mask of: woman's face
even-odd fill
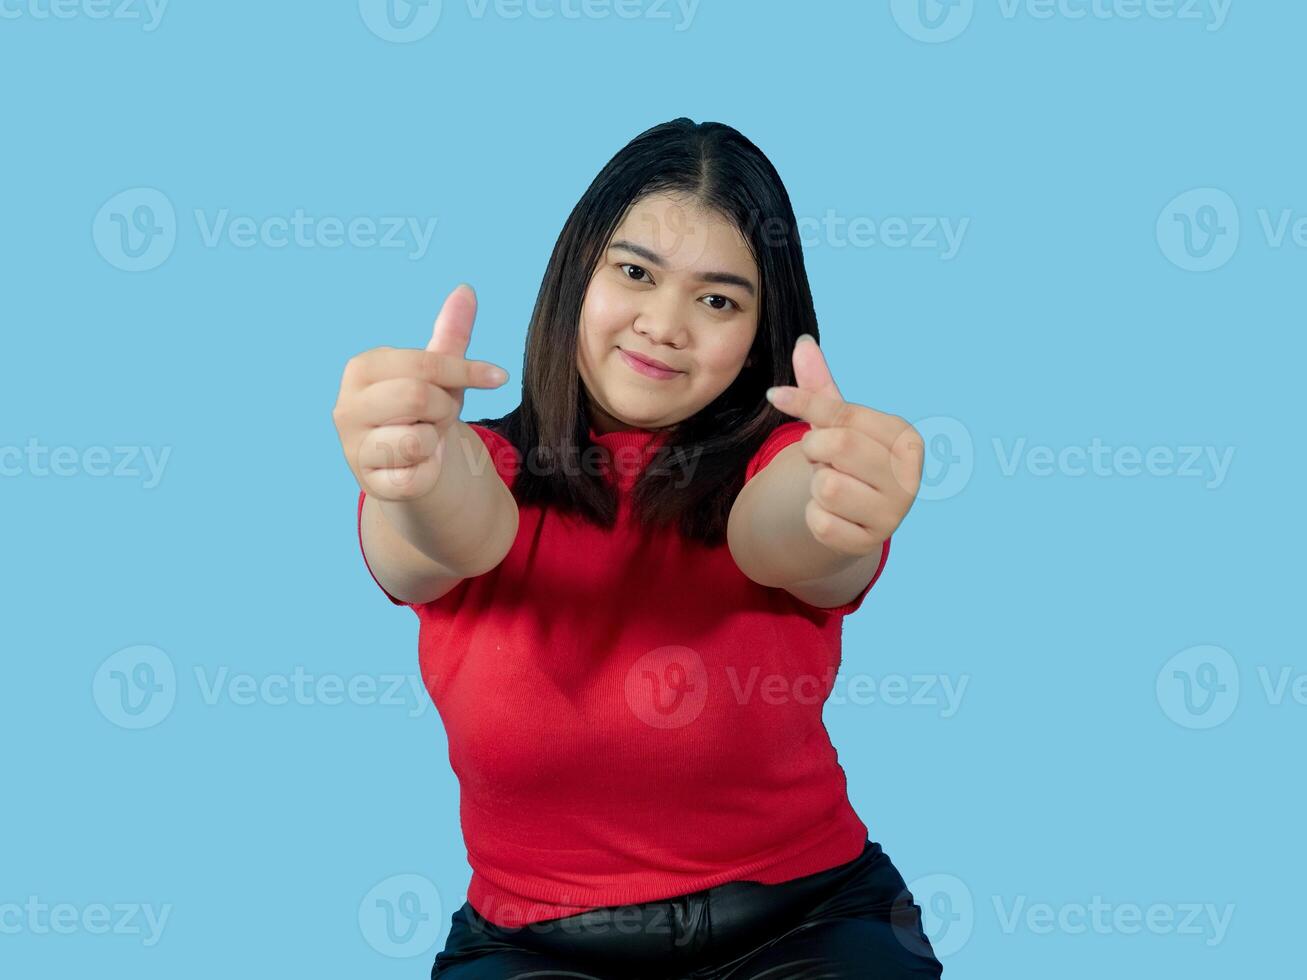
[[[729,387],[743,367],[756,334],[761,283],[749,246],[728,219],[681,196],[650,195],[632,206],[603,253],[585,294],[579,325],[578,366],[589,403],[591,424],[598,433],[627,428],[655,429],[669,426],[695,414]],[[665,364],[673,373],[640,368],[640,357]]]

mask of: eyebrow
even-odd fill
[[[698,281],[737,286],[746,291],[750,297],[755,297],[755,287],[749,279],[731,273],[721,272],[704,272],[697,275]],[[626,240],[616,240],[609,245],[610,249],[621,249],[632,253],[660,268],[666,268],[666,261],[658,254],[642,246]]]

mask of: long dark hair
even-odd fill
[[[530,459],[581,460],[583,451],[608,459],[589,439],[590,420],[577,362],[580,314],[588,285],[613,234],[633,204],[655,192],[683,195],[731,220],[751,249],[760,277],[758,325],[748,364],[725,391],[697,413],[666,430],[665,448],[690,462],[692,477],[685,486],[685,471],[669,465],[648,465],[631,488],[633,514],[646,527],[676,523],[682,534],[712,547],[723,543],[731,505],[744,483],[744,466],[775,426],[792,418],[774,408],[763,395],[768,386],[795,384],[790,354],[799,335],[805,332],[820,340],[794,211],[778,173],[760,150],[737,130],[719,122],[697,123],[683,117],[650,128],[633,139],[603,167],[572,210],[552,251],[529,325],[523,366],[521,404],[506,416],[477,422],[502,433],[518,450],[520,462],[513,492],[519,503],[549,504],[609,528],[615,521],[618,503],[615,488],[586,466],[528,465]]]

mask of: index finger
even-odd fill
[[[849,427],[868,435],[891,449],[899,435],[908,428],[908,423],[899,417],[878,411],[863,405],[834,398],[792,386],[778,386],[769,390],[769,398],[777,408],[786,413],[809,422],[815,428]]]
[[[381,348],[369,352],[352,362],[353,374],[352,380],[359,388],[386,379],[405,377],[418,378],[446,389],[469,388],[497,388],[507,380],[507,372],[490,362],[466,359],[459,356],[434,351],[402,348]]]

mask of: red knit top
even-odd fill
[[[724,544],[710,549],[673,529],[642,530],[631,517],[628,492],[663,436],[637,429],[595,434],[590,439],[617,456],[606,472],[619,491],[619,517],[614,529],[603,529],[549,507],[520,506],[519,531],[508,555],[493,570],[464,580],[438,600],[418,605],[420,670],[447,732],[450,762],[460,784],[460,819],[472,875],[466,898],[482,916],[508,928],[606,906],[651,901],[739,880],[777,883],[828,869],[858,857],[869,834],[847,799],[846,778],[821,717],[840,662],[842,617],[857,609],[885,566],[888,539],[869,587],[844,606],[825,610],[746,578]],[[510,489],[521,464],[514,447],[498,432],[472,425]],[[748,464],[747,480],[810,426],[796,420],[779,425]]]

